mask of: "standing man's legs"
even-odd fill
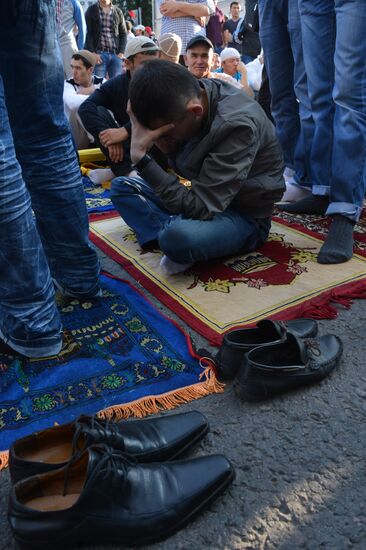
[[[112,78],[121,74],[122,74],[122,60],[115,54],[109,54],[109,59],[107,69],[109,77],[110,78]]]
[[[365,104],[365,70],[366,48],[364,37],[366,17],[366,4],[361,0],[323,0],[315,3],[310,0],[299,0],[305,61],[308,75],[309,96],[311,101],[315,128],[312,152],[313,203],[318,204],[322,200],[324,213],[334,217],[325,243],[318,256],[319,263],[340,263],[351,259],[353,251],[353,226],[359,217],[365,190],[365,135],[366,131]],[[309,205],[301,201],[296,205],[297,212],[310,213]]]
[[[80,172],[69,129],[63,110],[63,76],[61,59],[55,32],[55,2],[43,0],[23,0],[15,21],[0,19],[0,71],[3,77],[6,101],[17,157],[21,165],[24,179],[32,199],[32,206],[36,216],[38,230],[47,256],[52,276],[58,285],[65,293],[79,297],[93,297],[99,294],[98,276],[99,272],[99,263],[95,252],[90,246],[88,238],[88,220],[83,187]]]
[[[21,175],[21,169],[16,158],[5,103],[2,78],[0,74],[0,279],[0,338],[9,344],[11,348],[29,357],[38,357],[57,354],[61,348],[61,321],[54,302],[54,289],[49,269],[32,213],[30,197]]]
[[[322,263],[338,263],[351,259],[353,252],[353,225],[359,219],[366,190],[366,42],[365,38],[366,26],[366,4],[361,0],[335,0],[336,19],[335,68],[335,81],[333,95],[335,110],[333,124],[333,143],[331,160],[330,203],[326,214],[334,217],[327,239],[318,256],[318,261]]]
[[[94,74],[99,77],[105,78],[107,73],[107,58],[108,54],[104,52],[96,52],[98,53],[100,57],[102,62],[98,64],[95,65],[94,70]]]
[[[276,126],[276,132],[284,153],[285,165],[294,171],[295,183],[310,188],[311,184],[309,169],[310,152],[313,133],[313,124],[307,92],[307,84],[302,52],[300,19],[298,11],[297,0],[281,0],[274,2],[270,0],[259,0],[260,37],[264,52],[265,63],[268,76],[272,99],[271,109]]]

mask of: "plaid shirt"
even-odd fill
[[[101,51],[116,53],[117,51],[115,40],[113,33],[113,5],[109,11],[105,11],[99,6],[99,10],[101,25]]]
[[[174,18],[163,16],[162,19],[161,34],[168,33],[176,33],[182,40],[182,48],[181,53],[185,54],[187,44],[192,37],[197,34],[207,35],[205,27],[201,27],[194,17],[190,16],[186,16]],[[215,8],[213,0],[180,0],[194,4],[197,3],[201,3],[205,5],[209,8],[211,14],[215,14]],[[163,4],[165,0],[159,0],[159,5]]]

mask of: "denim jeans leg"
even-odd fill
[[[289,0],[288,5],[288,24],[287,26],[290,39],[292,53],[294,61],[294,91],[298,102],[300,122],[300,132],[298,140],[295,146],[294,157],[295,182],[307,187],[311,187],[312,183],[311,176],[311,151],[314,132],[314,124],[308,92],[307,77],[305,69],[301,36],[301,23],[297,0]]]
[[[329,195],[332,172],[333,123],[334,113],[334,105],[332,97],[332,93],[334,82],[334,61],[336,26],[334,7],[334,0],[299,0],[304,59],[308,82],[308,91],[314,123],[314,133],[311,154],[311,172],[313,185],[312,192],[317,195]]]
[[[184,264],[206,261],[220,257],[253,251],[267,239],[270,228],[270,219],[259,222],[250,216],[229,209],[224,212],[216,214],[211,220],[199,220],[184,218],[180,215],[171,217],[160,232],[158,238],[159,245],[162,251],[173,261]]]
[[[105,78],[106,77],[107,69],[108,54],[101,52],[97,52],[99,55],[101,59],[101,63],[95,65],[94,70],[94,74],[99,77]]]
[[[118,177],[112,180],[111,195],[111,199],[115,207],[129,227],[135,231],[139,244],[143,246],[152,241],[156,240],[160,231],[171,217],[164,207],[160,199],[143,179],[139,177]]]
[[[307,157],[309,157],[309,137],[312,133],[311,126],[311,117],[308,107],[306,89],[306,80],[302,62],[301,47],[300,22],[296,17],[297,7],[297,0],[280,0],[276,2],[269,0],[259,0],[260,38],[264,51],[264,55],[272,99],[271,106],[272,113],[276,126],[276,132],[284,153],[285,165],[295,171],[296,179],[301,184],[310,185],[310,180]],[[295,92],[295,87],[299,96],[299,100],[303,102],[300,108]]]
[[[49,269],[32,213],[30,197],[21,175],[21,169],[16,157],[5,104],[3,82],[0,74],[0,267],[0,337],[15,350],[29,357],[37,357],[57,354],[61,348],[61,320],[54,301],[54,289]]]
[[[15,25],[0,22],[0,70],[3,77],[6,101],[17,157],[20,163],[27,188],[31,196],[33,209],[36,215],[37,225],[46,254],[52,275],[61,289],[68,294],[80,297],[92,297],[98,295],[99,263],[95,251],[91,248],[88,238],[88,220],[83,187],[77,159],[63,108],[63,70],[55,30],[54,2],[39,0],[38,20],[34,23],[33,1],[24,0]],[[22,74],[22,89],[19,91],[19,74]]]
[[[335,5],[337,30],[335,52],[335,84],[333,94],[335,106],[335,112],[333,125],[334,131],[334,136],[332,158],[332,177],[330,191],[330,204],[326,214],[342,214],[357,222],[359,218],[366,189],[366,34],[366,3],[362,0],[336,0]]]
[[[110,79],[111,78],[112,78],[121,74],[122,74],[122,60],[115,54],[109,54],[109,58],[107,67],[107,71]]]

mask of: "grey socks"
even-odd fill
[[[334,264],[346,262],[352,258],[353,252],[353,234],[355,222],[344,216],[338,214],[331,217],[334,218],[333,219],[329,229],[327,238],[321,248],[317,258],[318,263],[323,264]]]
[[[278,204],[277,207],[279,210],[294,214],[307,214],[324,215],[329,205],[329,196],[313,195],[309,195],[309,196],[295,202],[287,204]]]

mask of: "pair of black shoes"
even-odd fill
[[[342,354],[343,348],[342,342],[338,336],[329,334],[315,338],[318,332],[318,327],[316,321],[309,319],[299,319],[286,322],[266,320],[258,322],[257,327],[252,329],[239,329],[231,331],[224,336],[222,345],[215,359],[218,371],[219,378],[226,380],[235,378],[234,388],[238,396],[245,401],[253,401],[262,400],[296,388],[322,380],[335,368]]]
[[[201,413],[195,411],[152,419],[114,423],[83,415],[76,422],[47,429],[16,441],[10,449],[9,466],[13,485],[9,501],[8,517],[14,537],[21,547],[36,549],[46,547],[71,548],[80,543],[98,544],[139,545],[164,539],[182,527],[198,512],[221,493],[234,477],[232,466],[224,456],[218,455],[182,460],[174,460],[202,439],[209,429],[207,421]]]

